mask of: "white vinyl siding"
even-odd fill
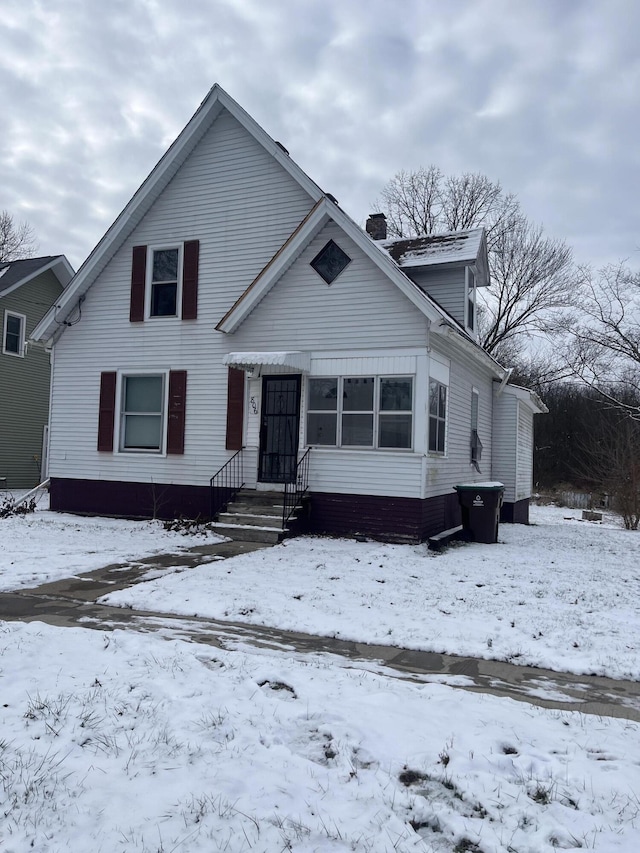
[[[230,348],[230,338],[213,330],[221,318],[309,212],[314,203],[301,186],[224,110],[196,149],[122,247],[116,253],[87,294],[80,322],[66,330],[56,346],[49,474],[60,477],[205,485],[229,455],[225,449],[227,394],[227,370],[221,358]],[[185,455],[164,457],[149,453],[131,462],[131,455],[96,452],[100,372],[123,369],[140,371],[189,370],[189,386],[186,404]],[[129,323],[132,246],[174,246],[192,238],[200,241],[198,319],[188,324],[157,321],[138,324]]]
[[[231,337],[234,350],[272,350],[371,349],[398,344],[405,346],[426,346],[427,320],[399,290],[334,223],[329,223],[316,237],[265,297],[259,305]],[[329,239],[333,239],[353,259],[329,287],[309,264]]]
[[[465,324],[466,299],[465,268],[461,266],[450,269],[432,266],[422,271],[415,271],[409,268],[404,271],[443,308],[461,324]]]
[[[517,438],[518,432],[518,399],[505,388],[502,393],[494,398],[494,414],[492,446],[493,450],[493,460],[492,479],[503,483],[505,487],[504,496],[505,502],[514,503],[516,499]]]
[[[532,492],[533,474],[533,414],[530,409],[518,400],[517,457],[516,501],[531,497]]]
[[[425,497],[452,493],[454,485],[460,483],[487,480],[492,476],[491,441],[492,419],[492,375],[467,356],[455,352],[452,347],[447,347],[446,356],[450,358],[447,422],[446,455],[429,454],[426,461]],[[471,396],[473,387],[478,390],[478,434],[484,446],[480,467],[481,473],[475,470],[470,459]]]

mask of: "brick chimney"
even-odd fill
[[[372,239],[378,241],[387,239],[387,225],[385,213],[371,213],[366,222],[366,232]]]

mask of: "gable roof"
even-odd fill
[[[53,272],[63,288],[67,287],[75,272],[64,255],[55,255],[11,261],[0,262],[0,297],[4,296],[20,287],[37,276],[48,270]]]
[[[316,202],[324,196],[323,191],[290,157],[282,145],[271,138],[240,105],[227,94],[219,85],[215,83],[189,122],[163,156],[83,264],[70,285],[54,307],[34,330],[32,337],[36,340],[47,340],[53,337],[64,327],[60,325],[75,308],[113,256],[137,226],[220,114],[224,108],[253,136]]]
[[[334,202],[325,196],[317,202],[314,207],[216,326],[217,330],[227,333],[233,333],[249,315],[303,250],[330,220],[334,221],[368,257],[430,321],[437,325],[444,320],[448,323],[452,320],[437,304],[402,271],[389,255],[381,251],[362,229]]]
[[[55,341],[64,330],[64,321],[83,300],[87,291],[117,251],[137,226],[212,125],[223,109],[227,110],[309,195],[316,204],[215,328],[227,333],[235,330],[256,306],[307,244],[330,219],[337,223],[370,259],[433,324],[433,329],[439,333],[453,334],[475,350],[477,356],[492,368],[496,375],[503,375],[504,369],[470,338],[463,327],[445,311],[401,269],[399,264],[361,229],[289,156],[281,144],[275,141],[216,83],[209,92],[192,118],[163,156],[92,252],[56,303],[30,335],[36,341]],[[473,246],[485,245],[483,229],[475,229],[478,237],[463,238],[456,259],[463,261]]]

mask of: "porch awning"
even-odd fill
[[[260,366],[282,367],[297,372],[308,373],[310,369],[310,354],[302,351],[288,351],[284,352],[235,352],[226,354],[223,358],[223,364],[240,369],[248,370]]]

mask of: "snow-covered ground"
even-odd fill
[[[98,517],[84,517],[48,512],[49,494],[41,491],[37,497],[36,513],[0,519],[0,591],[31,587],[116,563],[166,552],[179,552],[204,541],[210,543],[220,542],[222,538],[210,532],[186,536],[180,533],[165,530],[160,521],[135,521]],[[0,505],[12,493],[0,491]]]
[[[151,635],[5,623],[0,632],[0,848],[5,853],[130,853],[284,851],[329,853],[407,851],[462,853],[549,853],[556,849],[591,849],[605,853],[637,853],[640,830],[640,756],[637,723],[541,709],[509,700],[466,693],[440,684],[413,684],[356,669],[325,654],[294,659],[271,652],[231,652]]]
[[[156,634],[51,627],[37,623],[0,623],[0,849],[5,853],[130,853],[284,851],[329,853],[407,851],[435,853],[549,853],[556,849],[591,849],[605,853],[636,853],[640,836],[640,726],[628,721],[540,709],[525,703],[469,693],[440,683],[412,684],[328,655],[306,655],[245,648],[225,651]],[[530,528],[502,526],[498,546],[463,546],[434,557],[425,548],[315,539],[288,541],[284,546],[186,571],[175,570],[112,598],[158,609],[213,615],[382,642],[496,656],[552,664],[557,669],[599,669],[618,676],[637,670],[638,618],[639,535],[575,520],[577,513],[540,508]],[[3,589],[24,587],[119,561],[196,545],[202,538],[165,533],[159,524],[65,517],[41,510],[30,516],[0,520],[0,576]]]
[[[266,625],[371,643],[496,659],[576,673],[591,673],[620,678],[640,679],[640,533],[622,530],[616,523],[596,524],[579,520],[581,512],[550,507],[532,507],[533,526],[501,525],[498,545],[464,544],[435,555],[424,546],[403,546],[320,538],[297,538],[270,549],[186,571],[175,568],[155,580],[109,595],[103,600],[111,604]]]

